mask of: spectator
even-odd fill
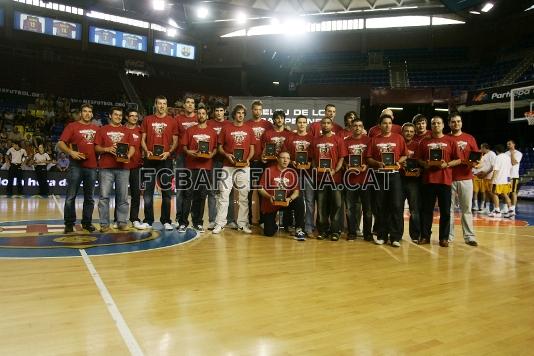
[[[68,171],[67,170],[69,166],[70,162],[70,161],[66,156],[66,155],[64,152],[60,152],[58,156],[59,158],[57,161],[56,165],[56,169],[60,172]]]
[[[52,161],[50,157],[45,151],[44,147],[41,143],[38,147],[38,152],[34,154],[33,158],[33,162],[39,186],[39,195],[44,198],[48,197],[47,169],[48,163]]]
[[[21,148],[17,142],[14,142],[12,147],[7,151],[7,155],[10,164],[9,168],[8,181],[7,194],[10,198],[13,194],[13,178],[17,178],[17,189],[18,195],[22,195],[22,178],[23,180],[22,171],[22,165],[25,161],[27,157],[27,154],[25,150]]]

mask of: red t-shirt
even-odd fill
[[[413,140],[419,143],[423,138],[431,137],[432,133],[430,130],[426,130],[426,132],[420,135],[416,134],[415,136],[414,134]]]
[[[295,190],[300,190],[298,180],[298,175],[296,171],[292,169],[288,169],[280,170],[277,164],[266,168],[260,179],[259,183],[270,195],[274,195],[274,189],[286,189],[286,197],[291,196]],[[264,213],[270,213],[278,210],[282,207],[273,205],[267,198],[261,198],[261,211]]]
[[[132,143],[130,130],[129,130],[122,126],[105,125],[98,130],[95,140],[95,144],[103,148],[106,148],[112,146],[117,143],[125,143],[131,145]],[[104,153],[99,154],[99,167],[103,169],[128,169],[127,163],[117,162],[115,156],[110,153]]]
[[[86,155],[86,160],[76,160],[80,167],[87,168],[97,168],[96,154],[94,148],[94,143],[97,131],[99,130],[99,127],[93,124],[83,124],[79,122],[72,122],[66,126],[60,138],[61,141],[68,145],[75,144],[78,146],[78,151]]]
[[[183,135],[181,145],[186,147],[190,150],[198,151],[198,141],[205,141],[209,142],[209,151],[212,152],[217,146],[217,135],[214,129],[208,127],[204,128],[201,128],[196,125],[191,127],[185,131],[185,134]],[[196,158],[186,154],[185,159],[185,167],[189,169],[200,169],[211,170],[213,167],[213,160],[206,158]]]
[[[440,138],[434,138],[432,137],[423,139],[419,144],[419,147],[417,153],[417,158],[425,161],[429,159],[430,153],[430,149],[434,149],[441,148],[443,151],[443,161],[448,162],[459,158],[458,151],[456,142],[449,137],[451,136],[444,136]],[[452,168],[447,168],[443,169],[439,168],[429,168],[424,171],[423,176],[423,182],[426,183],[452,185]]]
[[[340,137],[335,135],[329,136],[323,135],[315,138],[313,142],[313,156],[316,167],[320,167],[319,166],[320,159],[327,158],[331,158],[331,169],[334,170],[337,166],[339,160],[347,156],[347,150],[345,146],[344,140]],[[336,183],[340,183],[342,180],[342,175],[341,170],[335,174],[333,178]],[[318,179],[321,180],[323,174],[331,174],[329,173],[318,173]]]
[[[289,140],[293,134],[291,131],[283,130],[280,132],[275,131],[274,128],[266,131],[263,135],[261,145],[262,153],[265,148],[267,143],[276,143],[276,151],[277,155],[285,146],[285,143],[289,141]]]
[[[317,137],[322,136],[321,121],[321,120],[312,123],[309,127],[309,131],[313,137]],[[339,132],[345,130],[340,125],[334,122],[333,121],[333,126],[331,131],[335,134]]]
[[[262,148],[262,138],[265,132],[272,129],[273,127],[269,121],[262,119],[257,122],[251,119],[244,124],[251,128],[254,134],[255,138],[254,144],[255,150],[254,156],[253,156],[252,160],[261,160]]]
[[[208,127],[213,128],[211,129],[215,130],[217,137],[217,141],[223,127],[227,125],[231,124],[231,122],[227,120],[221,121],[221,122],[214,120],[208,120],[207,123]],[[214,156],[214,160],[220,161],[224,160],[224,157],[218,153]]]
[[[286,140],[284,149],[289,151],[292,162],[295,160],[295,151],[308,151],[308,159],[311,161],[313,157],[312,156],[313,152],[312,147],[313,140],[313,136],[309,133],[303,136],[294,133]]]
[[[173,136],[179,136],[178,127],[175,119],[170,116],[167,116],[160,118],[154,115],[146,116],[141,124],[142,132],[146,134],[146,145],[148,150],[152,152],[154,145],[164,145],[164,152],[168,152],[172,145],[173,140]]]
[[[141,167],[143,164],[141,148],[140,144],[141,144],[142,131],[140,127],[136,125],[136,127],[131,129],[125,126],[125,127],[131,135],[131,145],[135,147],[135,152],[130,161],[126,166],[129,170]]]
[[[459,157],[462,161],[467,161],[469,157],[470,151],[479,151],[478,146],[475,139],[472,135],[462,132],[462,134],[455,136],[451,134],[448,134],[449,137],[454,140],[457,144],[458,151]],[[452,168],[452,173],[453,181],[469,180],[473,179],[472,169],[469,165],[461,164]]]
[[[178,127],[178,131],[179,141],[180,142],[187,129],[198,124],[198,120],[196,115],[191,116],[189,117],[184,115],[180,115],[175,117],[176,122]],[[183,152],[183,148],[181,144],[178,144],[178,146],[175,153],[179,154]]]
[[[352,136],[345,139],[345,145],[347,149],[348,155],[357,154],[361,154],[363,165],[368,150],[371,142],[371,140],[368,136],[362,135],[358,140]],[[358,184],[363,184],[365,180],[366,172],[362,172],[359,174],[353,173],[349,173],[348,180],[351,185]]]
[[[222,128],[220,135],[219,134],[218,144],[222,146],[225,152],[229,154],[232,154],[235,148],[240,148],[244,149],[243,160],[245,160],[248,158],[250,151],[250,146],[255,144],[256,139],[252,130],[249,125],[235,126],[235,124],[228,124]],[[234,166],[231,162],[225,159],[224,166]]]
[[[372,126],[368,133],[368,136],[372,138],[377,136],[381,136],[382,134],[381,129],[379,125]],[[391,132],[394,133],[401,135],[402,133],[402,128],[401,126],[396,124],[392,124],[392,127]]]
[[[382,160],[382,153],[393,152],[394,156],[395,162],[399,161],[400,157],[408,155],[408,150],[404,138],[400,135],[395,133],[391,133],[388,137],[381,136],[376,136],[371,139],[371,146],[367,153],[367,157],[370,157],[379,162],[383,161]]]
[[[349,129],[343,128],[345,129],[339,130],[341,131],[336,132],[336,135],[340,136],[344,140],[352,136],[353,136],[353,132]]]

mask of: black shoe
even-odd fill
[[[74,232],[74,226],[72,225],[65,225],[64,232],[66,234]]]
[[[317,236],[317,240],[323,240],[328,239],[328,238],[327,234],[323,233],[321,233]]]
[[[347,241],[352,241],[356,240],[356,234],[348,234],[347,237]]]
[[[96,229],[93,225],[89,224],[90,225],[82,225],[82,228],[87,231],[92,232],[96,231]]]
[[[340,236],[339,235],[338,233],[333,233],[330,237],[331,241],[338,241]]]
[[[369,236],[365,237],[364,235],[364,240],[367,241],[373,241],[373,237],[371,236]]]

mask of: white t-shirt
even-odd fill
[[[36,153],[34,155],[34,159],[35,165],[45,165],[47,164],[46,161],[50,161],[51,160],[48,154],[45,152],[44,154]]]
[[[12,146],[6,153],[6,156],[10,154],[10,160],[12,164],[21,164],[22,162],[27,156],[25,149],[20,148],[19,150],[15,150]]]
[[[495,152],[494,152],[490,150],[490,151],[483,155],[481,159],[480,166],[477,168],[473,168],[473,173],[476,174],[480,172],[484,172],[489,171],[489,173],[482,179],[492,179],[493,175],[493,168],[496,156]]]
[[[514,165],[512,165],[512,168],[510,173],[510,177],[513,178],[519,178],[519,168],[522,157],[523,156],[521,152],[517,150],[515,150],[514,153],[514,157],[515,159],[518,163]],[[506,151],[505,153],[510,159],[511,161],[511,153],[510,151]]]
[[[497,155],[495,160],[494,167],[494,171],[493,184],[508,184],[510,181],[510,173],[512,166],[510,157],[504,153],[500,153],[502,154]]]

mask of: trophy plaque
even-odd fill
[[[83,158],[81,159],[85,160],[87,158],[85,154],[79,151],[77,144],[71,144],[70,146],[71,150],[78,152]]]
[[[126,163],[130,162],[129,161],[128,155],[129,149],[129,144],[123,143],[117,143],[116,146],[116,158],[115,158],[117,162]]]
[[[393,170],[397,170],[399,168],[398,167],[395,161],[395,156],[393,152],[384,152],[381,154],[382,162],[384,165],[384,167],[380,169],[383,170],[389,171]]]
[[[286,199],[286,189],[276,189],[274,192],[274,198],[273,205],[277,206],[281,206],[285,207],[289,205],[289,204]]]
[[[319,161],[319,163],[318,172],[323,173],[327,172],[331,170],[332,170],[332,159],[330,158],[321,158]]]
[[[162,159],[161,156],[164,152],[164,146],[162,145],[154,145],[153,148],[153,155],[149,157],[147,157],[151,160],[160,160]]]
[[[306,151],[296,151],[295,156],[296,168],[299,169],[306,169],[310,168],[310,163],[308,160],[308,152]]]
[[[264,159],[267,160],[276,160],[276,144],[271,142],[267,142],[269,143],[266,143],[265,150]]]
[[[210,146],[208,141],[199,141],[198,144],[198,157],[205,158],[210,158],[210,153],[209,146]]]
[[[244,149],[242,148],[235,148],[233,152],[233,155],[235,159],[235,166],[238,167],[243,167],[247,165],[247,163],[248,162],[244,161]]]
[[[420,174],[418,162],[418,160],[413,158],[408,158],[406,161],[405,172],[405,176],[412,177],[418,177]]]
[[[350,170],[359,169],[362,165],[362,155],[360,154],[351,154],[349,155],[348,164],[348,170]]]
[[[429,150],[429,160],[428,165],[433,167],[437,167],[441,166],[443,158],[443,150],[440,148],[434,148]]]

